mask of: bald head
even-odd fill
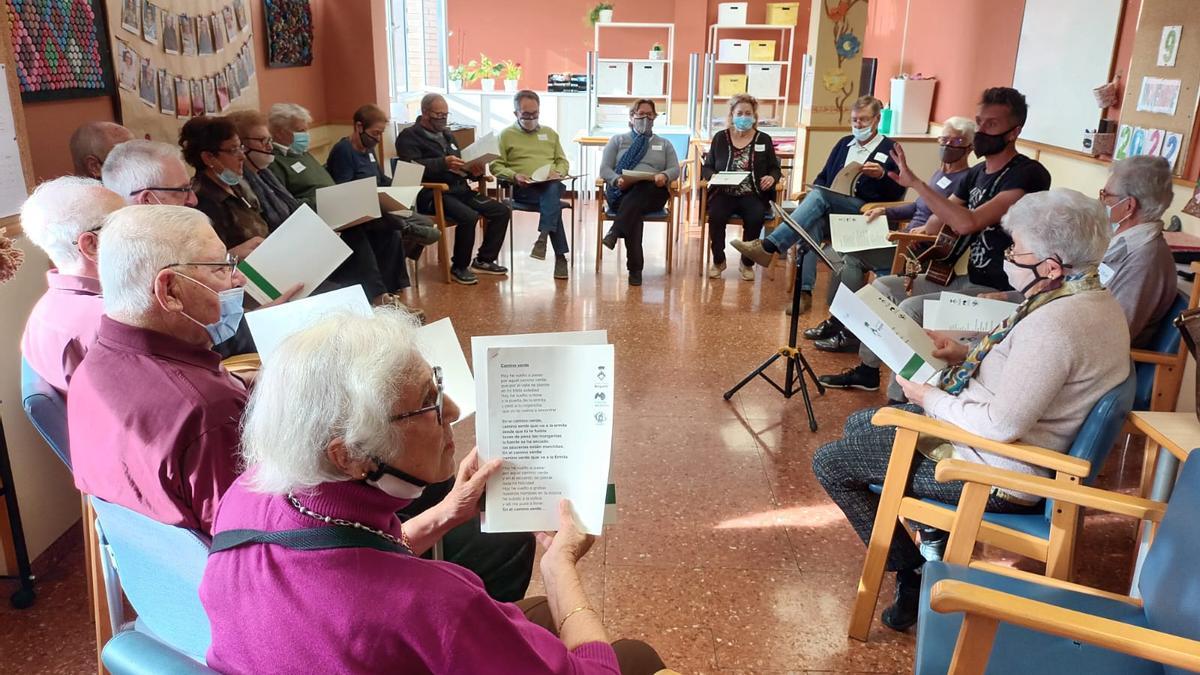
[[[133,132],[121,125],[110,122],[89,122],[76,129],[69,140],[69,147],[72,158],[75,175],[89,178],[100,179],[102,167],[108,155],[114,147],[134,138]]]
[[[110,214],[124,206],[123,200],[96,180],[71,176],[65,176],[39,184],[22,206],[20,219],[23,231],[30,240],[45,252],[60,272],[80,276],[96,277],[96,234]]]

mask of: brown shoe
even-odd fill
[[[752,260],[757,264],[764,267],[769,267],[774,258],[774,254],[769,253],[764,250],[761,240],[755,240],[750,242],[746,242],[738,239],[731,240],[731,246],[744,256]]]

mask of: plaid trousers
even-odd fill
[[[815,476],[830,497],[839,507],[864,543],[869,543],[881,496],[868,489],[870,485],[883,485],[896,432],[894,427],[876,427],[869,422],[877,409],[873,408],[852,413],[845,422],[843,438],[821,446],[813,455],[813,469]],[[962,482],[938,482],[934,476],[936,462],[916,451],[906,494],[919,498],[929,498],[949,504],[957,504],[963,488]],[[887,565],[888,571],[915,570],[926,561],[897,520],[893,534]],[[985,510],[1004,513],[1033,512],[1043,510],[1040,504],[1032,507],[1015,504],[991,495]],[[901,409],[919,413],[924,412],[918,405],[904,404]]]

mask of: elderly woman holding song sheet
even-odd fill
[[[493,601],[477,575],[451,563],[417,558],[437,540],[441,529],[429,525],[474,517],[484,484],[499,468],[500,460],[482,464],[472,450],[459,465],[456,486],[441,504],[402,524],[395,513],[420,496],[426,486],[453,476],[455,447],[450,424],[460,415],[456,403],[444,394],[440,369],[425,362],[416,348],[414,319],[391,309],[378,309],[373,317],[342,315],[327,318],[285,340],[260,375],[244,419],[243,448],[247,470],[224,495],[213,529],[214,543],[199,594],[214,627],[207,663],[221,672],[653,673],[663,665],[651,648],[637,641],[610,642],[575,567],[593,541],[577,528],[569,502],[561,503],[561,530],[537,535],[545,550],[540,563],[547,595],[513,604]]]
[[[1005,268],[1010,284],[1025,296],[1015,312],[970,349],[935,332],[935,356],[950,364],[932,385],[899,380],[910,403],[902,408],[953,424],[970,433],[1003,443],[1021,442],[1065,453],[1094,404],[1108,391],[1123,382],[1129,374],[1129,333],[1120,305],[1101,285],[1097,271],[1112,233],[1100,203],[1069,189],[1028,194],[1015,203],[1001,223],[1015,242],[1005,254]],[[869,487],[884,483],[896,429],[871,426],[872,408],[850,415],[842,438],[819,448],[812,459],[815,476],[864,541],[869,541],[880,498]],[[961,445],[919,443],[908,495],[956,503],[963,485],[935,481],[935,463],[948,456],[1024,473],[1043,472],[1035,466]],[[916,623],[920,588],[920,570],[926,559],[905,533],[896,529],[886,568],[897,573],[896,602],[883,611],[883,624],[902,631]],[[987,502],[988,511],[1016,513],[1039,509],[1038,499],[1032,495],[996,491]]]

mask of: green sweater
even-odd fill
[[[515,124],[501,131],[499,138],[500,159],[493,161],[490,167],[492,174],[502,179],[510,180],[517,174],[529,176],[537,169],[551,163],[553,170],[564,176],[569,173],[569,164],[562,149],[557,133],[549,127],[539,126],[534,132],[527,132]]]
[[[275,160],[267,167],[292,195],[316,210],[315,193],[318,188],[335,185],[335,181],[321,163],[309,153],[296,153],[289,148],[274,144]]]

